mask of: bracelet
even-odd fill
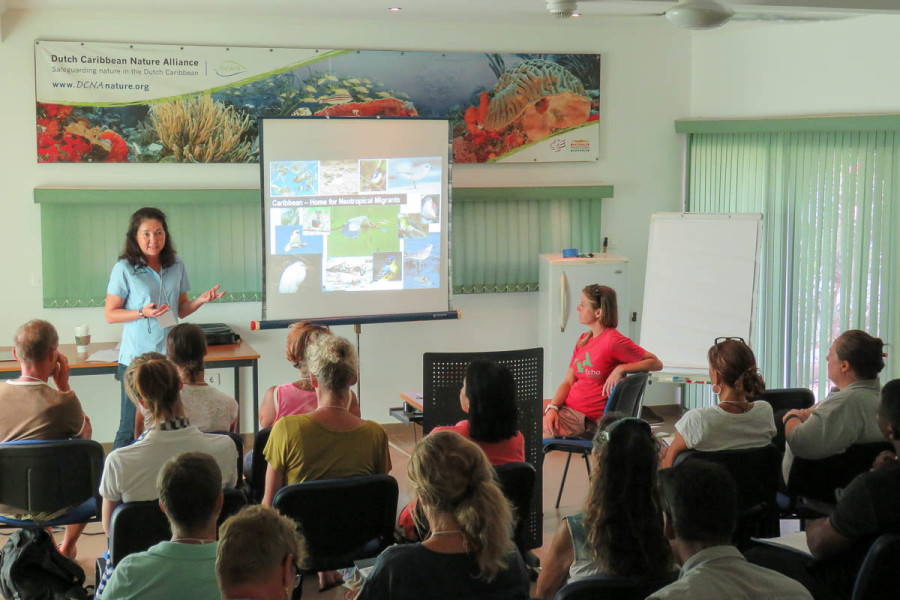
[[[139,308],[138,310],[139,316],[141,319],[146,318],[142,311],[142,308]]]
[[[785,425],[792,419],[797,419],[802,421],[801,417],[796,414],[792,414],[788,416],[783,420],[783,424]]]
[[[552,409],[557,411],[558,412],[560,407],[559,406],[552,403],[550,403],[546,408],[544,414],[546,414]]]

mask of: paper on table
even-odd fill
[[[756,542],[758,542],[801,552],[811,556],[807,541],[806,532],[802,531],[798,531],[774,538],[751,538]]]
[[[119,353],[119,348],[114,348],[116,349],[102,350],[98,351],[90,355],[86,360],[88,362],[102,362],[106,363],[118,361]]]

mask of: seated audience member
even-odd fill
[[[751,401],[765,390],[764,380],[759,373],[754,355],[749,346],[741,339],[719,339],[708,351],[709,370],[713,392],[717,399],[717,405],[689,410],[675,425],[676,435],[670,446],[664,450],[664,457],[660,465],[661,469],[671,467],[677,455],[686,450],[714,451],[763,447],[770,443],[776,432],[772,408],[766,401]]]
[[[517,430],[516,385],[511,372],[506,367],[485,360],[475,360],[468,365],[460,394],[461,409],[470,416],[454,426],[436,427],[431,432],[449,430],[454,431],[478,444],[486,454],[491,465],[495,466],[525,461],[524,436]],[[407,538],[413,540],[419,539],[410,510],[415,505],[411,503],[401,513],[398,523]]]
[[[21,373],[20,377],[0,383],[0,442],[24,440],[62,440],[74,437],[90,439],[92,434],[91,424],[78,399],[69,386],[69,367],[67,358],[58,351],[59,337],[53,325],[44,320],[32,320],[19,327],[15,335],[13,351]],[[60,553],[72,559],[76,554],[76,541],[86,525],[77,523],[66,527],[63,541],[60,546]],[[51,514],[29,514],[15,508],[0,505],[0,514],[19,520],[32,519],[44,521],[58,517],[76,507],[69,507]],[[55,382],[56,390],[49,385],[50,377]]]
[[[822,459],[845,452],[851,445],[883,441],[883,437],[877,423],[876,414],[878,409],[880,385],[877,376],[884,367],[883,341],[859,330],[849,330],[840,335],[832,344],[826,357],[828,378],[834,383],[838,390],[810,409],[796,409],[787,412],[783,418],[785,438],[787,443],[782,468],[783,478],[787,483],[794,456],[809,459]]]
[[[171,541],[165,541],[153,546],[146,551],[129,555],[118,564],[104,590],[103,597],[107,599],[168,600],[188,595],[192,598],[214,600],[221,598],[215,572],[217,520],[223,504],[222,476],[218,465],[211,455],[188,451],[169,460],[159,472],[156,483],[160,507],[166,515],[173,533]]]
[[[844,489],[831,516],[806,524],[806,536],[809,549],[816,561],[810,561],[808,557],[778,550],[760,549],[760,554],[754,554],[752,560],[791,575],[797,574],[798,578],[814,590],[815,598],[850,598],[855,580],[866,554],[874,541],[884,533],[900,533],[900,464],[897,459],[900,448],[900,379],[896,379],[883,386],[878,419],[895,449],[895,453],[878,456],[871,471],[859,475]],[[801,579],[808,576],[813,580]]]
[[[281,417],[312,412],[318,407],[315,390],[310,382],[310,377],[306,365],[306,354],[308,349],[314,345],[320,336],[333,335],[327,326],[304,322],[291,324],[288,335],[285,357],[298,371],[300,378],[292,383],[270,387],[265,393],[259,408],[259,423],[261,428],[271,427]],[[355,395],[351,392],[350,412],[359,418],[360,414],[359,405]]]
[[[382,599],[401,600],[427,598],[434,600],[466,598],[525,599],[529,598],[529,586],[524,564],[512,542],[513,520],[511,507],[496,483],[494,473],[484,453],[476,444],[451,431],[442,431],[427,436],[414,449],[408,465],[409,482],[427,519],[431,536],[422,543],[398,545],[386,549],[378,558],[359,595],[360,600]]]
[[[176,367],[159,353],[151,352],[136,357],[126,370],[124,383],[127,395],[140,406],[149,410],[154,420],[154,427],[143,434],[142,438],[127,446],[115,450],[107,456],[100,484],[100,493],[103,498],[102,521],[104,531],[109,535],[111,516],[116,507],[124,502],[153,500],[157,498],[156,482],[159,471],[169,458],[183,452],[202,452],[213,456],[221,470],[223,487],[234,487],[237,476],[237,451],[230,437],[204,433],[188,423],[179,394],[181,384]],[[109,566],[98,584],[96,598],[100,599],[112,570]]]
[[[608,414],[594,440],[593,467],[591,474],[589,492],[583,512],[562,519],[542,562],[542,569],[537,582],[536,596],[550,600],[565,583],[592,575],[631,576],[662,576],[672,569],[671,551],[664,535],[657,485],[658,447],[647,422],[630,417],[617,420]]]
[[[293,590],[301,583],[300,566],[307,556],[303,539],[297,531],[296,524],[270,507],[256,505],[245,508],[225,521],[221,527],[215,566],[221,594],[224,599],[284,600],[292,598]]]
[[[545,410],[543,422],[544,438],[563,436],[591,438],[597,429],[597,423],[603,415],[609,398],[616,385],[630,372],[662,370],[663,364],[654,354],[643,349],[618,331],[618,309],[615,289],[593,283],[583,288],[580,303],[576,306],[579,323],[588,327],[589,331],[582,335],[576,344],[567,374]]]
[[[180,395],[185,414],[190,423],[204,432],[235,431],[239,410],[238,401],[205,382],[204,358],[207,353],[206,336],[199,326],[188,323],[182,323],[173,327],[169,332],[167,338],[167,357],[177,368],[183,385]],[[142,408],[136,422],[135,439],[145,430],[152,427],[153,419],[148,409]]]
[[[781,600],[811,600],[812,596],[800,583],[776,572],[750,563],[730,542],[737,520],[737,492],[734,480],[723,466],[705,461],[687,461],[673,468],[659,471],[660,492],[662,497],[665,535],[670,541],[676,560],[682,564],[678,580],[654,593],[646,600],[717,600],[731,598],[768,600],[774,598]]]
[[[263,500],[264,505],[271,506],[275,495],[283,486],[311,480],[331,479],[389,472],[391,467],[387,434],[379,424],[361,419],[349,412],[351,397],[350,387],[357,381],[358,361],[352,345],[344,338],[332,335],[319,336],[315,346],[309,349],[307,367],[318,398],[318,407],[311,413],[280,418],[274,425],[265,450],[265,456],[268,463]],[[324,589],[342,582],[337,572],[320,573],[320,587]]]

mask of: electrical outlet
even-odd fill
[[[221,377],[220,373],[216,372],[211,372],[206,374],[205,378],[207,383],[214,386],[219,386],[221,383]]]
[[[619,244],[619,239],[616,237],[611,237],[609,238],[608,247],[611,248],[617,248]]]

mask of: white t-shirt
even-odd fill
[[[735,449],[758,448],[770,443],[776,432],[772,407],[766,402],[758,400],[753,402],[751,408],[747,412],[738,414],[730,413],[717,406],[711,406],[689,410],[675,425],[676,430],[682,435],[688,448],[707,452]]]
[[[204,432],[230,431],[232,425],[238,417],[238,404],[236,400],[212,386],[189,384],[185,383],[180,393],[180,398],[183,404],[185,415],[188,419],[189,423]],[[141,407],[142,414],[144,419],[144,430],[152,429],[155,425],[152,416],[146,408]]]
[[[203,433],[194,425],[182,429],[161,431],[155,429],[148,432],[145,437],[128,446],[115,450],[107,456],[100,484],[100,494],[107,500],[124,502],[154,500],[158,498],[156,479],[159,471],[169,459],[184,452],[203,452],[213,456],[221,469],[223,487],[234,487],[237,477],[237,452],[234,442],[229,436]]]

